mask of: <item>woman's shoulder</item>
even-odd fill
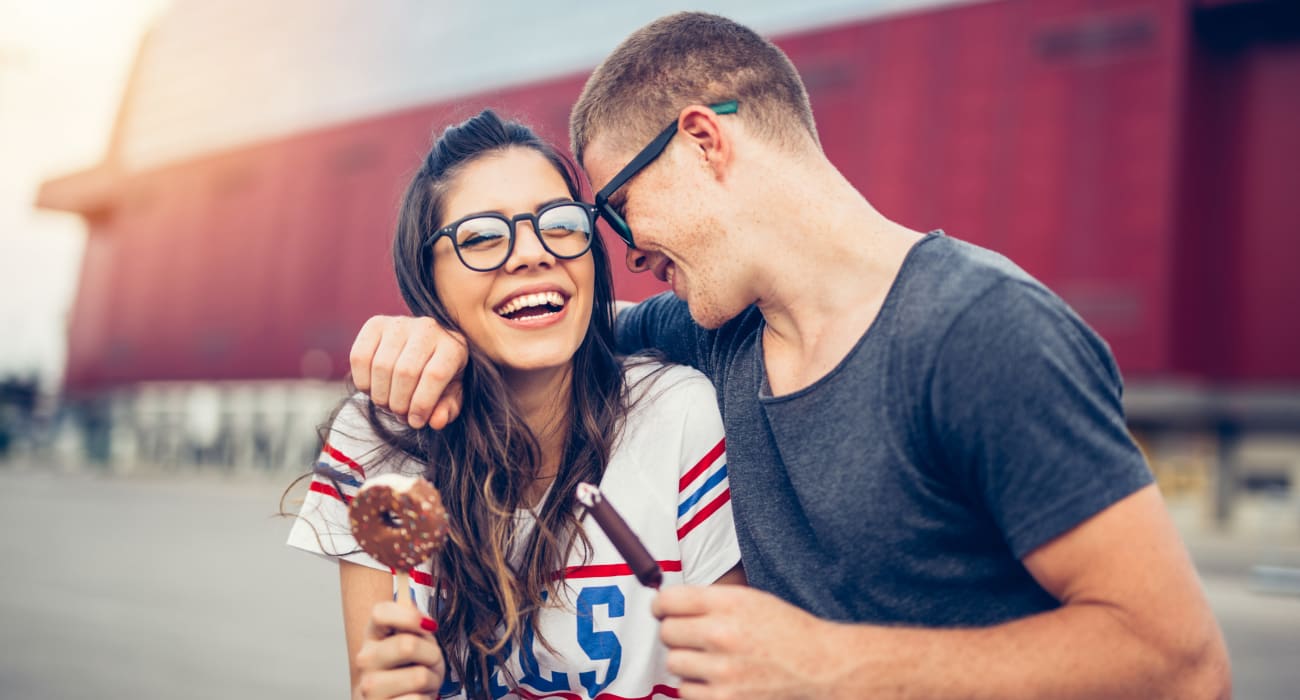
[[[715,394],[713,385],[706,376],[697,370],[688,366],[669,363],[653,358],[632,356],[623,361],[624,379],[630,406],[634,408],[647,403],[657,405],[664,403],[693,402],[705,397],[714,400]]]
[[[647,447],[651,443],[657,451],[667,449],[676,441],[694,442],[698,439],[712,439],[713,433],[721,433],[722,423],[714,387],[707,377],[690,367],[637,358],[625,364],[628,408],[622,436],[625,443]]]
[[[388,472],[407,473],[413,471],[418,474],[422,470],[405,455],[389,446],[372,423],[369,399],[364,393],[357,393],[345,400],[333,416],[322,452],[329,462],[338,462],[338,466],[347,467],[365,476]],[[390,432],[397,433],[405,429],[405,424],[397,416],[382,409],[377,409],[374,414],[381,427]]]
[[[713,385],[704,375],[692,368],[634,357],[625,367],[630,404],[616,444],[612,452],[606,478],[629,479],[652,492],[660,493],[676,507],[681,477],[704,456],[718,448],[723,438],[723,425]]]

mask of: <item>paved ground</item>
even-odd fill
[[[0,468],[0,665],[0,698],[62,699],[67,698],[346,698],[346,671],[335,574],[331,565],[282,546],[290,522],[273,517],[283,484],[265,479],[232,481],[219,478],[99,478],[83,475],[55,475]],[[1188,539],[1233,653],[1237,698],[1247,700],[1295,699],[1300,685],[1300,596],[1265,596],[1250,591],[1250,570],[1258,562],[1300,567],[1300,545],[1193,535]]]
[[[269,482],[227,483],[217,480],[120,480],[10,473],[0,483],[0,635],[0,697],[42,699],[79,698],[346,698],[347,676],[335,570],[326,562],[288,550],[283,544],[290,521],[273,517],[282,485]]]

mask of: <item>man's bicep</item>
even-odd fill
[[[1181,618],[1193,625],[1212,621],[1193,566],[1155,485],[1146,486],[1027,554],[1021,562],[1042,587],[1065,605],[1104,605],[1119,615],[1128,627],[1151,627],[1147,631],[1156,635]]]
[[[1030,552],[1022,561],[1033,577],[1065,606],[1103,610],[1119,622],[1127,634],[1141,640],[1165,662],[1181,663],[1190,670],[1226,662],[1221,635],[1187,551],[1171,521],[1156,486],[1152,484],[1119,501],[1069,531]]]

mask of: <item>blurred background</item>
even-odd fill
[[[1300,6],[1293,0],[727,0],[692,4],[405,0],[114,0],[0,0],[0,477],[0,697],[285,697],[346,696],[346,668],[333,569],[281,546],[289,522],[274,518],[284,486],[314,463],[318,426],[341,396],[351,339],[370,314],[402,312],[387,254],[401,190],[439,129],[491,105],[566,145],[568,111],[591,68],[630,31],[661,14],[690,7],[729,15],[770,36],[791,56],[808,85],[825,150],[846,175],[883,213],[914,229],[935,229],[1003,252],[1062,295],[1110,342],[1126,379],[1125,409],[1192,552],[1230,643],[1240,698],[1295,698],[1300,679],[1300,224]],[[615,267],[620,298],[636,299],[659,290],[655,280]]]

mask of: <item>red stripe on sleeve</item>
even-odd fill
[[[312,481],[309,490],[350,504],[351,498],[338,492],[333,486],[317,481]]]
[[[362,467],[349,457],[326,442],[323,449],[326,454],[348,466],[354,470],[364,478],[365,473]]]
[[[679,541],[721,507],[730,500],[730,490],[728,489],[699,511],[691,520],[678,529],[677,534]]]
[[[679,480],[679,492],[684,492],[692,481],[710,466],[725,450],[725,438],[723,438],[693,467]]]

